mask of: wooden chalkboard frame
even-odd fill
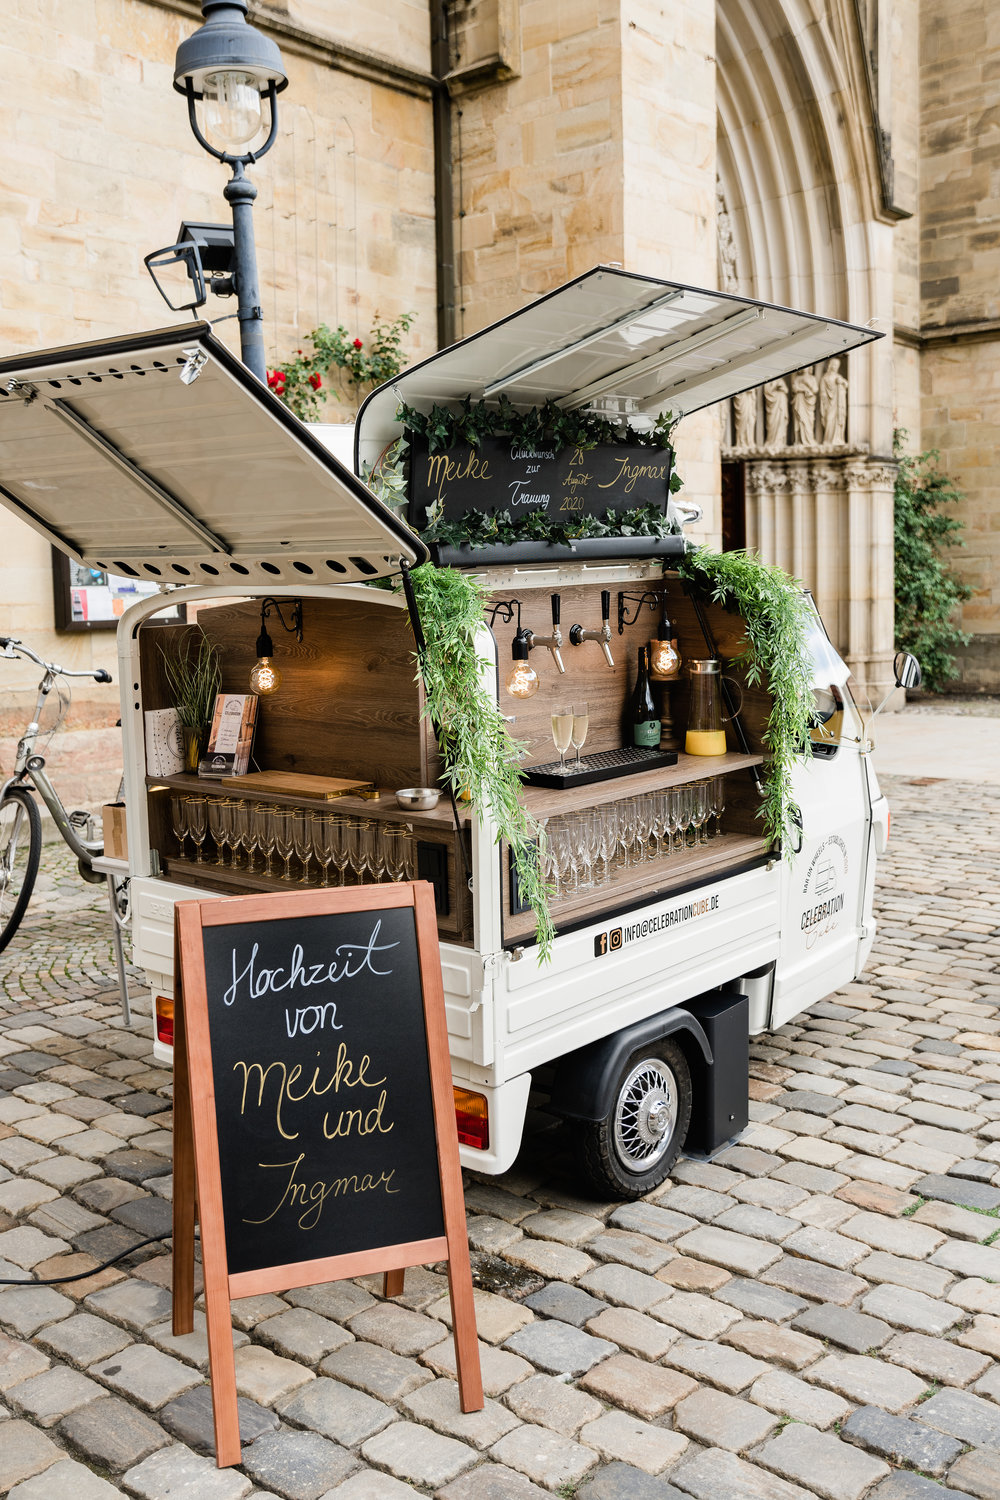
[[[481,1410],[484,1405],[454,1106],[433,889],[426,881],[396,884],[184,902],[175,905],[175,1047],[173,1229],[173,1334],[194,1331],[194,1238],[196,1211],[200,1222],[217,1467],[239,1464],[241,1457],[230,1302],[236,1298],[383,1271],[385,1296],[402,1294],[405,1267],[439,1261],[447,1262],[461,1408],[465,1412]],[[444,1227],[442,1236],[231,1274],[228,1265],[202,929],[274,920],[409,908],[413,909]]]

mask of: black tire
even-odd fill
[[[30,899],[39,867],[42,843],[42,832],[40,815],[32,794],[24,787],[12,787],[0,803],[0,953],[4,950],[17,931]]]
[[[679,1046],[672,1040],[662,1039],[637,1049],[615,1072],[610,1112],[600,1121],[573,1121],[580,1166],[589,1183],[601,1195],[636,1200],[666,1180],[686,1137],[691,1117],[691,1080],[687,1062]]]

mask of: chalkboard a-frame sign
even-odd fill
[[[175,909],[176,1038],[174,1116],[173,1333],[193,1331],[195,1199],[199,1210],[218,1467],[241,1461],[229,1300],[382,1271],[386,1296],[401,1294],[405,1266],[447,1261],[462,1411],[480,1410],[483,1402],[433,895],[427,882],[405,884],[179,903]]]

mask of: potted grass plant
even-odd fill
[[[197,626],[193,626],[178,639],[172,651],[160,646],[166,679],[182,730],[184,742],[184,771],[190,774],[197,774],[199,760],[206,746],[217,694],[222,684],[218,650]]]

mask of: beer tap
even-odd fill
[[[589,640],[594,640],[599,643],[609,666],[613,668],[615,664],[609,645],[612,635],[610,623],[610,605],[611,595],[610,590],[602,590],[602,626],[600,630],[587,630],[578,624],[572,625],[569,634],[571,644],[578,646]]]
[[[529,629],[524,632],[528,638],[530,650],[538,646],[546,646],[550,651],[559,673],[564,675],[565,669],[561,654],[563,639],[560,628],[561,597],[559,593],[551,594],[552,632],[550,636],[544,637],[536,634]]]

